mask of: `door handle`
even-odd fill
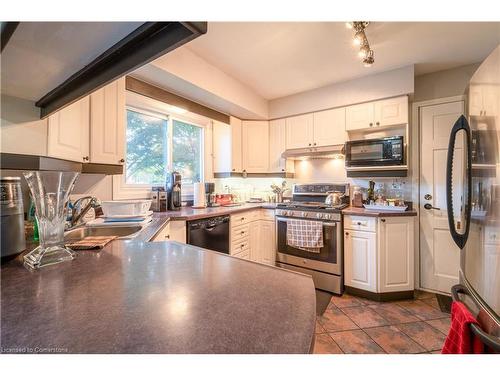
[[[432,210],[430,209],[436,210],[440,210],[440,208],[439,207],[435,207],[428,203],[426,203],[425,205],[424,203],[424,208],[427,210]]]

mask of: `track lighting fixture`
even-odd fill
[[[370,67],[374,62],[374,52],[370,48],[365,32],[365,30],[370,23],[366,21],[355,21],[353,22],[346,22],[346,27],[349,29],[353,29],[355,32],[353,40],[353,44],[360,47],[358,55],[362,60],[365,67]]]

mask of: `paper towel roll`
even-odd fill
[[[194,198],[193,207],[204,207],[206,206],[205,197],[205,192],[204,183],[198,182],[194,184]]]

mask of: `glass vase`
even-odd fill
[[[75,253],[64,245],[64,233],[66,214],[66,206],[68,202],[70,193],[74,186],[78,173],[74,172],[38,171],[31,171],[23,173],[31,192],[35,207],[35,215],[38,221],[39,239],[40,243],[39,246],[24,256],[24,263],[27,268],[32,269],[37,269],[49,265],[71,260],[75,257]]]

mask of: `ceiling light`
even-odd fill
[[[364,66],[366,67],[370,67],[373,65],[374,61],[374,54],[373,50],[369,50],[368,54],[363,60]]]
[[[366,21],[356,21],[352,22],[347,22],[345,27],[355,30],[353,41],[354,46],[360,46],[360,49],[358,53],[359,58],[361,58],[364,64],[364,66],[369,67],[374,63],[374,54],[369,45],[369,43],[365,33],[365,30],[370,23]]]

